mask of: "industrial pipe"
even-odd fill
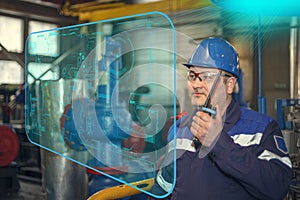
[[[295,86],[296,85],[297,69],[297,57],[298,39],[297,41],[298,33],[298,28],[297,24],[298,22],[297,17],[292,17],[291,21],[290,38],[290,98],[292,99],[297,98],[297,94]]]

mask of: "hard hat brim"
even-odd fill
[[[184,63],[186,64],[181,64],[188,68],[189,68],[194,65],[188,64]]]
[[[228,73],[237,78],[239,77],[239,74],[235,73],[233,73],[229,71],[223,69],[215,68],[217,67],[212,67],[208,66],[210,67],[204,65],[198,66],[199,65],[194,65],[186,63],[183,63],[185,64],[181,64],[183,65],[187,67],[187,68],[196,67],[206,68],[217,69],[221,70]]]

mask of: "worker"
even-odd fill
[[[15,98],[16,102],[16,119],[23,121],[24,121],[24,113],[25,97],[25,91],[24,84],[20,84],[18,90],[17,89],[15,96],[16,94],[16,100]]]
[[[170,163],[160,168],[156,176],[154,185],[151,190],[153,195],[175,200],[194,200],[203,199],[218,200],[222,199],[239,200],[261,199],[270,200],[280,200],[286,196],[292,176],[292,166],[282,134],[278,123],[269,116],[241,107],[232,97],[235,84],[239,76],[239,64],[238,55],[234,47],[228,42],[221,38],[210,37],[202,40],[185,66],[188,68],[187,80],[191,101],[195,108],[194,112],[176,121],[176,173],[174,173],[174,164]],[[175,124],[169,131],[169,136],[173,134]],[[148,199],[155,199],[152,195]],[[176,180],[174,185],[172,179]]]

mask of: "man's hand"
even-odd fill
[[[223,127],[223,123],[220,110],[218,106],[216,106],[216,110],[217,112],[215,120],[211,117],[209,113],[206,113],[202,111],[198,111],[193,118],[193,122],[192,122],[190,130],[193,135],[198,138],[202,145],[203,146],[207,147],[212,148],[216,141],[215,141],[221,132],[221,131]]]

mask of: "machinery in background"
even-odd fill
[[[19,152],[19,140],[13,128],[8,126],[9,125],[0,125],[0,193],[9,193],[18,191],[20,187],[17,177],[18,171],[18,167],[16,162],[13,162],[16,158]]]
[[[283,133],[284,138],[290,155],[296,155],[300,154],[300,99],[277,99],[276,105],[277,113],[276,112],[277,117],[277,121]],[[300,166],[300,162],[295,162],[297,163],[293,163],[294,166]]]
[[[293,178],[290,186],[289,199],[295,200],[300,199],[300,99],[277,99],[276,104],[276,109],[277,121],[279,124],[283,134],[291,160],[293,169]]]
[[[2,123],[0,125],[0,193],[5,194],[5,193],[10,194],[19,191],[20,187],[19,180],[33,181],[40,183],[39,163],[38,159],[39,157],[39,152],[38,148],[30,143],[29,142],[26,136],[24,126],[24,90],[20,91],[23,84],[18,85],[14,84],[2,84],[0,87],[0,102],[1,106],[0,113],[0,119]]]
[[[176,111],[174,107],[174,70],[174,32],[165,31],[165,26],[172,26],[169,19],[164,15],[155,12],[148,15],[134,16],[133,22],[127,18],[81,25],[31,34],[27,42],[26,67],[26,119],[25,124],[27,136],[32,143],[57,155],[42,154],[42,166],[43,182],[47,196],[59,196],[65,199],[79,197],[74,193],[82,191],[88,186],[86,178],[79,183],[79,177],[86,177],[86,167],[102,174],[89,175],[90,191],[101,190],[105,187],[112,187],[106,182],[111,179],[118,180],[123,183],[129,183],[154,177],[160,157],[167,149],[156,151],[156,138],[162,130],[165,121]],[[64,166],[66,158],[81,167],[80,173]],[[45,49],[40,47],[47,47],[49,42],[55,44],[52,40],[59,41],[59,48],[55,45]],[[162,84],[160,77],[162,70],[167,81],[167,85]],[[139,127],[143,127],[145,133],[134,131]],[[73,192],[67,190],[75,187],[82,188]],[[162,40],[166,40],[166,44],[162,47]],[[72,176],[68,177],[72,172],[77,172]],[[141,31],[132,30],[137,27]],[[61,162],[55,162],[61,157]],[[154,36],[161,39],[157,41]],[[100,183],[97,187],[96,182]]]
[[[101,75],[97,88],[96,95],[95,109],[97,120],[100,126],[105,130],[105,134],[110,141],[115,145],[123,149],[137,153],[153,151],[156,147],[154,142],[145,141],[145,138],[129,135],[120,129],[114,120],[111,105],[111,101],[113,90],[116,86],[118,79],[122,76],[121,72],[125,70],[122,65],[122,60],[120,56],[117,60],[114,55],[122,50],[119,42],[111,40],[108,36],[106,41],[110,41],[106,45],[105,52],[99,62],[98,69]],[[61,118],[61,130],[64,137],[64,141],[71,149],[78,151],[86,151],[87,149],[81,140],[75,124],[73,106],[76,106],[76,99],[72,104],[68,104],[65,109]],[[95,158],[91,158],[88,162],[88,166],[92,166],[93,168],[112,176],[126,180],[135,180],[135,175],[128,173],[128,166],[122,162],[123,157],[111,158],[111,154],[107,151],[106,159],[113,159],[117,160],[117,166],[107,166],[99,161]],[[150,120],[140,114],[141,108],[145,113],[149,113],[146,106],[140,104],[140,97],[149,95],[150,89],[146,87],[139,87],[132,95],[129,105],[120,104],[119,106],[123,108],[128,106],[129,111],[134,115],[130,116],[123,116],[124,121],[130,118],[142,126]],[[97,192],[107,188],[118,187],[121,183],[88,168],[87,171],[89,178],[88,193],[89,197]],[[146,195],[139,192],[135,193],[129,193],[135,196],[121,198],[125,200],[134,199],[145,199]],[[145,173],[138,175],[140,180],[145,180],[151,178],[151,175]],[[132,127],[132,130],[138,132],[138,127]],[[102,143],[104,149],[105,147],[106,143]],[[85,101],[85,99],[81,99],[78,101]],[[129,125],[130,122],[123,122]],[[106,66],[108,62],[110,65]]]

